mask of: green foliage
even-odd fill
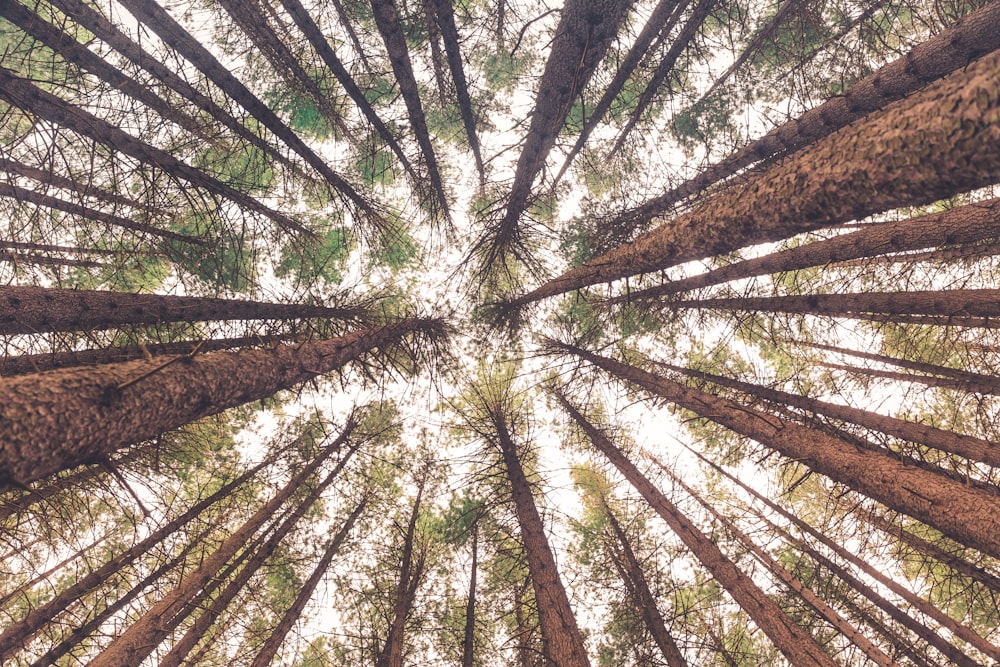
[[[280,278],[292,277],[298,283],[310,285],[319,280],[332,284],[340,283],[345,263],[351,251],[351,238],[349,232],[341,227],[331,227],[324,236],[314,242],[309,240],[296,238],[282,246],[280,260],[275,267],[275,275]]]
[[[207,172],[233,188],[249,194],[265,194],[273,189],[276,181],[275,174],[270,159],[257,147],[240,142],[233,142],[233,144],[222,148],[212,145],[199,152],[192,161],[192,165]]]
[[[280,88],[272,88],[263,94],[264,101],[272,108],[287,115],[289,126],[298,134],[320,140],[328,139],[334,136],[334,127],[320,109],[316,102],[308,96],[298,91]]]

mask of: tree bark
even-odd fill
[[[932,472],[906,465],[890,454],[868,450],[861,451],[837,439],[820,432],[741,405],[579,348],[560,345],[563,349],[624,380],[747,437],[891,508],[909,515],[938,529],[945,535],[994,557],[1000,557],[1000,499],[979,489],[972,488]]]
[[[260,319],[343,318],[349,309],[298,304],[283,304],[212,298],[21,286],[0,287],[0,334],[29,334],[53,331],[83,331],[124,326],[130,324],[154,324],[164,322],[187,322]]]
[[[662,364],[663,367],[686,376],[705,380],[721,386],[737,389],[756,400],[763,399],[778,404],[802,409],[840,419],[902,439],[918,443],[993,466],[1000,466],[1000,447],[984,439],[890,417],[858,408],[840,405],[700,371],[692,370],[669,364]]]
[[[319,453],[279,491],[224,542],[178,585],[154,604],[138,619],[89,663],[93,667],[116,667],[140,664],[156,647],[162,639],[162,628],[167,628],[174,617],[183,611],[189,599],[213,580],[215,576],[259,530],[270,519],[281,509],[288,500],[319,467],[340,449],[349,436],[350,430],[345,430],[341,435]]]
[[[375,348],[386,349],[406,336],[427,329],[428,321],[408,319],[375,329],[363,330],[335,339],[264,349],[214,352],[198,356],[183,356],[60,370],[9,379],[0,384],[0,473],[4,479],[25,483],[59,470],[104,456],[126,445],[148,439],[165,431],[242,404],[267,397],[312,378],[338,369]]]
[[[501,452],[514,501],[518,523],[527,556],[531,581],[535,595],[541,627],[545,657],[556,667],[589,667],[589,659],[578,627],[546,537],[544,527],[533,497],[530,485],[525,475],[504,415],[491,416],[496,433],[496,442]]]
[[[369,497],[365,496],[348,517],[344,524],[329,542],[319,562],[304,585],[290,608],[286,611],[278,625],[263,644],[250,667],[268,667],[272,662],[285,637],[301,614],[322,578],[327,574],[327,570],[349,534],[358,518],[367,505]]]
[[[1000,126],[993,119],[1000,110],[1000,53],[993,52],[966,67],[778,162],[765,171],[749,175],[739,186],[727,188],[698,206],[633,241],[581,265],[513,300],[509,305],[517,306],[590,285],[667,268],[684,262],[733,251],[747,245],[782,239],[810,230],[858,219],[894,208],[926,204],[1000,181]]]
[[[724,555],[716,544],[707,536],[654,486],[610,439],[593,425],[560,393],[554,393],[562,407],[584,431],[590,441],[623,475],[693,553],[702,564],[792,664],[798,667],[812,666],[835,667],[836,663],[824,651],[813,638],[794,623],[785,612],[730,560]]]
[[[476,611],[476,594],[478,561],[478,535],[479,529],[477,520],[473,525],[472,558],[470,573],[469,593],[467,602],[462,654],[462,667],[474,667],[474,646]]]
[[[612,224],[636,224],[669,212],[677,202],[703,191],[711,185],[733,175],[756,162],[794,151],[831,134],[896,100],[906,97],[929,83],[965,66],[977,58],[1000,47],[1000,35],[995,28],[1000,22],[1000,5],[990,3],[912,49],[907,55],[888,64],[853,85],[842,95],[834,97],[806,112],[801,116],[772,130],[694,178],[641,206],[621,214]]]
[[[91,260],[71,258],[63,258],[19,253],[5,252],[0,251],[0,261],[9,262],[16,266],[20,264],[26,265],[66,267],[93,268],[98,268],[102,266],[102,263]]]
[[[752,277],[835,263],[856,258],[866,258],[892,252],[902,252],[944,245],[973,243],[1000,236],[1000,198],[976,203],[906,220],[871,225],[857,231],[751,259],[740,261],[696,275],[667,282],[662,285],[626,294],[607,300],[608,304],[636,301],[665,296]]]
[[[0,98],[30,113],[105,145],[144,163],[156,166],[175,177],[232,201],[247,210],[258,213],[272,220],[284,231],[312,235],[310,231],[289,217],[262,204],[258,201],[211,176],[186,164],[163,150],[136,139],[118,128],[79,107],[74,106],[15,75],[5,68],[0,68]]]

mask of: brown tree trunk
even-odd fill
[[[30,580],[17,586],[14,590],[0,597],[0,609],[19,595],[24,595],[26,601],[30,604],[31,589],[39,583],[51,581],[53,576],[67,565],[80,558],[87,552],[96,547],[108,539],[108,534],[76,550],[48,569],[38,574]]]
[[[941,663],[930,659],[929,652],[923,646],[917,647],[908,637],[904,637],[897,631],[889,627],[874,615],[871,611],[864,609],[847,597],[842,602],[844,607],[886,640],[887,645],[893,647],[893,655],[904,655],[917,667],[942,667]]]
[[[190,322],[232,320],[321,318],[340,319],[352,311],[347,309],[299,304],[283,304],[212,298],[21,286],[0,287],[0,334],[29,334],[54,331],[85,331],[134,324],[153,324],[165,322]]]
[[[93,667],[116,667],[139,664],[154,650],[162,638],[160,629],[169,627],[172,619],[184,610],[188,600],[210,582],[216,575],[258,531],[269,520],[283,507],[288,500],[319,467],[338,451],[347,439],[351,430],[345,430],[338,438],[319,453],[279,491],[178,585],[154,604],[123,633],[89,663]]]
[[[698,390],[572,346],[562,346],[568,351],[621,379],[641,387],[703,417],[747,437],[891,508],[909,515],[936,528],[949,537],[994,557],[1000,557],[1000,498],[926,470],[907,465],[888,453],[857,449],[842,441],[818,431]]]
[[[258,213],[272,220],[284,231],[311,235],[310,231],[289,217],[268,207],[246,194],[238,191],[217,179],[179,160],[165,151],[136,139],[118,128],[79,107],[74,106],[0,67],[0,98],[28,112],[114,149],[139,161],[159,167],[168,174],[230,200],[247,210]]]
[[[1000,393],[1000,388],[997,384],[996,379],[988,376],[979,376],[985,379],[984,384],[967,380],[960,380],[910,373],[877,369],[827,362],[817,362],[818,366],[833,370],[838,370],[855,375],[865,376],[872,378],[888,379],[897,382],[907,382],[920,384],[932,388],[949,389],[964,392],[975,392],[987,394],[995,394]]]
[[[419,538],[416,534],[417,524],[425,481],[421,479],[405,534],[400,567],[399,580],[396,587],[393,603],[393,610],[385,643],[375,662],[375,667],[403,667],[404,636],[406,623],[414,604],[417,590],[422,581],[426,555],[426,545],[416,543]]]
[[[29,612],[26,617],[6,628],[0,635],[0,660],[5,660],[31,640],[46,624],[75,601],[98,587],[111,577],[199,515],[206,509],[226,497],[273,461],[265,460],[222,487],[214,493],[198,502],[178,517],[166,523],[126,551],[76,581],[47,602],[38,606]],[[345,435],[355,428],[352,423],[345,431]]]
[[[519,667],[532,667],[533,663],[532,656],[532,642],[533,628],[529,627],[523,595],[531,581],[525,580],[522,587],[514,586],[514,608],[516,635],[516,653]]]
[[[623,213],[617,221],[608,224],[621,224],[626,220],[633,225],[638,221],[646,221],[670,211],[677,202],[703,191],[709,186],[730,176],[756,162],[799,149],[881,108],[918,90],[930,82],[961,68],[982,55],[1000,47],[1000,33],[995,29],[1000,23],[1000,5],[989,3],[913,49],[905,56],[890,63],[848,88],[843,95],[834,97],[806,112],[801,116],[774,129],[692,179],[639,207]]]
[[[995,52],[778,162],[765,171],[752,173],[739,185],[727,188],[698,206],[628,244],[586,262],[510,302],[515,306],[590,285],[667,268],[684,262],[733,251],[744,246],[787,238],[799,233],[860,218],[894,208],[925,204],[1000,181],[1000,126],[992,120],[1000,108],[1000,52]]]
[[[98,268],[104,265],[99,262],[91,260],[71,258],[63,258],[19,253],[5,252],[0,251],[0,261],[7,262],[17,265],[56,266],[87,268]]]
[[[71,254],[93,254],[101,256],[112,256],[120,253],[122,251],[97,248],[87,248],[47,244],[0,240],[0,248],[4,249],[23,250],[27,250],[35,253],[50,252],[55,252]],[[139,251],[134,254],[148,254]],[[0,169],[4,168],[0,163]],[[85,190],[87,186],[81,186]]]
[[[686,376],[705,380],[721,386],[737,389],[756,400],[762,399],[843,420],[896,437],[918,443],[994,466],[1000,466],[1000,447],[984,439],[940,429],[930,426],[902,420],[861,409],[840,405],[729,378],[663,363],[663,367]]]
[[[236,338],[193,340],[163,343],[149,343],[120,347],[110,347],[97,349],[34,354],[0,358],[0,377],[9,377],[74,366],[91,366],[165,355],[202,353],[212,351],[257,346],[271,345],[283,341],[291,340],[295,336],[279,336],[263,335]]]
[[[867,226],[861,230],[755,258],[737,262],[693,276],[667,282],[662,285],[608,299],[607,304],[634,301],[664,296],[747,278],[834,263],[856,258],[866,258],[890,252],[902,252],[943,245],[971,243],[1000,236],[1000,198],[959,207],[937,213],[904,220]]]
[[[462,667],[474,667],[474,646],[476,611],[476,594],[478,561],[478,535],[479,529],[477,520],[473,525],[472,554],[472,561],[470,571],[470,580],[465,622],[462,655]]]
[[[449,217],[449,207],[438,165],[420,98],[417,83],[415,79],[407,45],[401,26],[395,0],[371,0],[374,20],[385,45],[390,63],[406,107],[412,128],[427,166],[428,175],[434,195],[445,218]]]
[[[643,497],[693,553],[702,564],[792,664],[798,667],[813,666],[835,667],[836,663],[823,650],[812,637],[795,624],[784,611],[726,557],[715,543],[707,536],[654,486],[610,439],[592,424],[561,394],[555,393],[557,398],[565,410],[584,431],[590,441],[619,471]]]
[[[84,205],[5,183],[0,183],[0,196],[13,198],[19,202],[26,202],[79,216],[85,219],[104,223],[108,225],[161,238],[203,246],[208,244],[207,240],[162,229],[146,223],[137,222],[129,218],[104,212]],[[0,68],[0,86],[2,86],[4,69]],[[4,90],[0,88],[0,97],[4,96]]]
[[[670,633],[642,571],[641,565],[633,550],[625,533],[607,502],[605,498],[601,498],[605,515],[617,541],[621,571],[649,632],[663,655],[668,667],[687,667],[687,663],[673,637]]]
[[[337,554],[357,520],[369,501],[367,494],[350,514],[344,524],[329,542],[319,562],[304,585],[290,608],[286,611],[278,625],[263,644],[250,667],[268,667],[272,662],[285,637],[301,614],[322,578],[326,575],[333,558]]]
[[[59,370],[8,379],[0,384],[0,477],[24,484],[61,469],[101,457],[125,445],[149,439],[165,431],[242,404],[267,397],[313,377],[336,370],[369,351],[398,343],[403,337],[428,328],[428,321],[408,319],[375,329],[358,331],[340,338],[264,349],[214,352],[196,356],[183,356]]]
[[[546,537],[544,527],[533,497],[530,484],[526,477],[503,415],[494,415],[493,424],[496,431],[496,442],[501,452],[510,485],[522,538],[527,556],[530,575],[539,615],[545,656],[555,667],[589,667],[589,661],[584,644]]]

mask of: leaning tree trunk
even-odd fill
[[[941,429],[931,426],[902,420],[861,409],[822,401],[798,394],[782,391],[705,372],[685,368],[669,364],[660,364],[665,368],[689,377],[705,380],[717,385],[735,389],[744,393],[756,400],[762,399],[778,404],[797,408],[839,419],[909,441],[918,443],[996,467],[1000,465],[1000,448],[988,440]]]
[[[783,239],[799,233],[860,218],[894,208],[926,204],[1000,181],[1000,126],[994,119],[1000,108],[1000,52],[993,52],[972,64],[774,164],[770,169],[748,175],[740,184],[727,188],[698,206],[633,241],[570,270],[508,304],[518,306],[564,292],[641,273],[658,271],[678,264],[736,250],[744,246]]]
[[[667,628],[663,617],[658,608],[656,600],[642,571],[641,565],[633,550],[628,538],[604,497],[600,499],[604,511],[618,544],[616,551],[620,551],[620,561],[621,571],[647,628],[664,657],[668,667],[687,667],[687,663],[676,642]]]
[[[470,576],[469,593],[467,602],[462,653],[462,667],[474,667],[474,646],[476,611],[476,596],[478,560],[478,537],[479,529],[477,520],[473,525],[472,554],[472,561],[470,569]]]
[[[0,261],[13,263],[16,267],[19,263],[23,265],[44,266],[70,267],[85,268],[98,268],[105,265],[97,261],[71,258],[61,258],[0,251]]]
[[[890,63],[853,85],[841,95],[830,99],[793,120],[781,125],[690,180],[637,208],[624,212],[608,224],[637,224],[669,212],[675,204],[759,161],[795,151],[881,108],[918,90],[926,84],[965,66],[982,55],[1000,47],[1000,32],[995,29],[1000,23],[1000,4],[992,2],[914,48],[905,56]]]
[[[47,602],[34,608],[21,620],[8,626],[0,635],[0,660],[6,660],[17,650],[24,646],[49,622],[74,602],[95,589],[110,578],[198,516],[206,509],[226,497],[273,461],[267,459],[223,486],[219,490],[198,502],[178,517],[164,524],[141,541],[103,565],[78,579]],[[355,426],[350,423],[345,430],[345,437]]]
[[[892,222],[869,225],[860,230],[731,264],[696,275],[666,282],[662,285],[626,294],[607,300],[607,304],[636,301],[675,294],[742,279],[824,265],[859,258],[866,258],[887,253],[902,252],[944,245],[967,244],[1000,237],[1000,199],[992,199],[923,216]]]
[[[583,359],[625,381],[634,384],[683,408],[747,437],[891,508],[909,515],[936,528],[949,537],[994,557],[1000,557],[1000,497],[929,471],[907,465],[889,453],[856,449],[843,441],[818,431],[736,403],[573,346],[559,344],[560,348]]]
[[[139,664],[154,650],[162,638],[160,628],[168,625],[173,617],[183,612],[189,599],[214,579],[216,575],[279,510],[319,467],[338,451],[347,438],[349,431],[345,432],[320,452],[280,490],[181,582],[154,604],[122,634],[89,663],[93,667],[116,667]]]
[[[517,454],[516,447],[503,415],[493,417],[493,424],[509,481],[526,554],[540,620],[545,658],[556,667],[589,667],[589,661],[577,623],[561,580],[528,482]]]
[[[343,544],[357,520],[367,505],[370,498],[366,495],[350,514],[340,529],[328,543],[323,555],[291,606],[285,613],[279,623],[261,646],[250,667],[267,667],[271,665],[282,643],[315,591],[322,578],[326,575],[331,563]]]
[[[688,517],[651,483],[611,440],[592,424],[560,393],[556,392],[556,397],[564,409],[584,431],[592,444],[606,456],[694,554],[701,563],[792,664],[798,667],[815,666],[836,667],[836,663],[823,650],[809,634],[795,624],[782,609],[730,560],[725,556],[713,540],[700,531]]]
[[[920,384],[930,388],[947,389],[969,393],[975,392],[987,394],[995,394],[1000,393],[1000,388],[995,377],[981,376],[982,382],[971,381],[967,379],[962,380],[918,374],[894,371],[827,362],[816,362],[819,367],[841,371],[851,374],[871,378],[888,379],[895,383],[904,382]]]
[[[192,322],[229,320],[322,318],[342,319],[355,313],[352,309],[298,304],[285,304],[202,297],[193,297],[21,286],[0,287],[0,334],[28,334],[56,331],[85,331],[134,324],[153,324],[167,322]]]
[[[13,74],[5,68],[0,68],[0,98],[14,105],[57,125],[62,126],[142,162],[156,166],[172,176],[230,200],[246,209],[260,214],[272,220],[283,230],[308,235],[312,233],[293,219],[262,204],[254,198],[179,160],[167,152],[134,138],[127,133],[81,108],[72,105],[58,97]]]
[[[904,655],[912,662],[915,667],[941,667],[940,663],[931,659],[924,645],[917,646],[907,637],[902,636],[900,632],[888,626],[880,619],[875,616],[873,610],[863,608],[849,598],[844,598],[841,604],[857,618],[885,639],[887,645],[894,648],[894,655]]]
[[[250,401],[259,400],[321,374],[335,370],[375,349],[395,345],[405,336],[426,329],[434,323],[416,319],[407,319],[375,329],[361,330],[340,338],[264,349],[214,352],[196,356],[182,356],[58,370],[9,379],[0,384],[0,475],[9,482],[24,484],[59,470],[103,456],[126,445],[152,438],[163,432]]]

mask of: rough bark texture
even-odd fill
[[[821,432],[698,390],[579,348],[565,346],[566,350],[622,379],[758,442],[790,458],[891,508],[909,515],[934,527],[950,538],[994,557],[1000,557],[1000,498],[929,471],[907,465],[888,453],[859,449]]]
[[[798,394],[778,390],[717,375],[663,363],[663,367],[686,376],[706,380],[715,384],[736,389],[750,396],[755,400],[762,399],[782,405],[795,407],[849,422],[903,439],[919,443],[993,466],[1000,466],[1000,446],[978,437],[964,435],[927,425],[902,420],[861,409],[822,401]]]
[[[565,397],[557,393],[557,398],[565,410],[584,431],[596,448],[604,454],[694,554],[699,561],[743,609],[789,661],[797,667],[817,666],[835,667],[836,663],[823,650],[812,637],[795,624],[756,584],[722,553],[718,546],[707,536],[654,486],[610,439],[586,419]]]
[[[703,191],[707,187],[758,161],[794,151],[831,133],[896,100],[903,98],[931,82],[965,66],[974,59],[1000,47],[1000,32],[995,29],[1000,23],[1000,4],[992,3],[960,19],[957,23],[912,49],[906,56],[890,63],[853,85],[843,94],[807,111],[798,118],[779,126],[691,180],[637,208],[622,214],[618,223],[628,220],[631,225],[669,212],[675,203]]]
[[[281,304],[201,297],[193,297],[21,286],[0,287],[0,334],[27,334],[51,331],[83,331],[134,324],[153,324],[163,322],[191,322],[223,320],[326,318],[342,318],[347,310],[339,308],[293,304]]]
[[[189,599],[210,582],[216,575],[258,531],[261,527],[279,511],[298,488],[326,461],[339,450],[348,437],[350,431],[346,431],[318,454],[278,492],[239,528],[178,585],[155,603],[123,633],[89,663],[93,667],[120,667],[124,665],[139,665],[157,646],[161,628],[169,626],[174,616],[183,611]]]
[[[889,253],[902,252],[945,245],[974,243],[1000,236],[1000,198],[900,221],[870,225],[860,230],[752,259],[737,262],[700,274],[668,282],[662,285],[627,294],[608,300],[609,304],[660,297],[741,279]]]
[[[902,206],[919,206],[1000,181],[1000,52],[993,52],[968,66],[774,164],[770,169],[752,174],[738,185],[725,189],[702,204],[629,243],[570,270],[512,302],[522,304],[589,285],[659,270],[687,261],[725,253],[752,244],[783,239],[802,232],[844,222]]]
[[[462,667],[474,667],[474,645],[476,610],[476,593],[478,569],[478,521],[473,525],[472,558],[470,570],[470,576],[469,593],[466,608],[466,613],[462,653]]]
[[[28,112],[114,149],[142,162],[156,166],[177,178],[233,201],[244,209],[258,213],[272,220],[283,230],[306,234],[311,233],[295,221],[207,174],[186,164],[168,153],[151,145],[136,139],[118,128],[79,107],[74,106],[0,67],[0,98]]]
[[[106,455],[128,444],[139,442],[202,417],[269,396],[318,375],[333,371],[373,349],[393,344],[421,327],[423,321],[408,319],[376,329],[363,330],[335,339],[262,349],[214,352],[194,357],[183,356],[59,370],[0,381],[0,477],[24,484],[56,471]]]
[[[33,609],[21,620],[12,624],[0,634],[0,660],[6,660],[16,651],[26,646],[33,636],[57,615],[81,597],[99,586],[111,577],[199,515],[207,508],[225,497],[251,478],[272,461],[264,461],[223,486],[216,492],[198,502],[182,514],[159,527],[145,538],[100,567],[78,579],[47,602]]]
[[[9,262],[15,265],[21,264],[26,265],[78,267],[83,268],[97,268],[103,265],[99,262],[82,259],[52,257],[0,251],[0,261]]]
[[[529,484],[518,457],[515,444],[503,419],[495,417],[493,421],[511,489],[522,539],[527,556],[531,581],[534,591],[541,626],[544,656],[555,667],[589,667],[589,661],[577,623],[558,572]]]
[[[278,625],[261,646],[250,667],[268,667],[272,662],[285,638],[301,614],[322,578],[327,574],[327,570],[349,534],[355,523],[367,505],[369,499],[366,495],[355,508],[338,531],[329,542],[320,560],[310,576],[303,586],[291,607],[286,611]]]

